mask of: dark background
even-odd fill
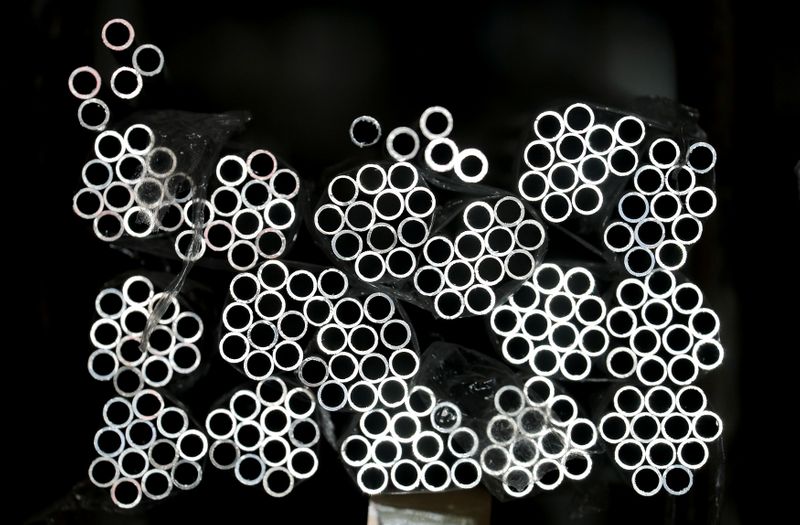
[[[397,2],[372,2],[368,8],[252,3],[231,0],[202,6],[197,2],[56,2],[41,0],[27,3],[23,19],[7,18],[7,24],[22,24],[22,41],[8,50],[25,58],[21,71],[27,106],[6,108],[23,111],[20,146],[7,153],[23,163],[5,169],[7,201],[26,206],[8,225],[24,248],[11,278],[21,290],[7,300],[14,313],[8,329],[28,334],[6,338],[6,444],[4,478],[12,486],[9,522],[48,517],[58,522],[114,522],[161,523],[219,518],[231,523],[258,522],[280,515],[306,521],[366,522],[366,502],[326,448],[320,472],[283,501],[273,501],[209,467],[201,488],[173,499],[145,514],[123,516],[68,512],[73,487],[84,479],[107,390],[90,379],[85,369],[94,296],[106,280],[143,265],[152,270],[175,269],[152,258],[130,258],[98,242],[69,206],[94,136],[76,124],[77,101],[67,93],[66,78],[75,66],[94,63],[107,79],[114,62],[99,40],[103,21],[120,15],[134,23],[139,41],[156,43],[166,52],[165,81],[146,84],[137,106],[148,109],[171,108],[205,112],[247,109],[255,115],[245,138],[274,150],[309,180],[355,153],[346,132],[353,117],[366,113],[380,119],[385,132],[398,125],[412,125],[426,106],[441,103],[455,115],[455,141],[484,149],[494,170],[510,174],[517,140],[532,115],[554,99],[575,97],[613,105],[638,95],[661,95],[700,109],[700,123],[719,152],[717,175],[719,207],[685,269],[722,318],[725,364],[703,382],[713,406],[726,419],[724,470],[709,465],[701,472],[692,495],[673,501],[665,497],[637,498],[602,457],[588,482],[566,483],[555,493],[517,503],[492,505],[495,523],[525,519],[545,523],[714,523],[738,524],[772,508],[773,488],[779,486],[768,467],[790,456],[781,452],[783,430],[771,410],[790,417],[797,398],[791,376],[798,346],[797,321],[798,174],[798,58],[800,50],[790,14],[766,2],[678,1],[646,3],[561,1],[469,7],[464,3],[443,7]],[[236,376],[222,372],[219,382],[205,381],[192,399],[199,406],[224,393]],[[307,260],[318,255],[304,230],[290,259]],[[434,330],[480,345],[461,324]],[[222,287],[230,276],[200,271],[191,277]],[[436,337],[429,317],[414,325],[422,337]]]

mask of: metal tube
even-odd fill
[[[387,181],[388,187],[401,193],[406,193],[416,187],[419,181],[419,175],[417,170],[412,164],[405,162],[399,162],[390,166],[387,172]]]
[[[608,166],[610,172],[617,176],[623,177],[631,175],[635,170],[639,162],[638,155],[635,150],[627,146],[616,146],[608,153]]]
[[[654,219],[648,218],[634,224],[634,239],[639,246],[646,248],[655,248],[662,244],[666,238],[666,231],[664,225],[661,221]]]
[[[617,465],[625,470],[634,470],[641,466],[645,460],[645,447],[641,442],[635,439],[625,439],[618,443],[614,450],[614,458]]]
[[[262,460],[256,454],[248,453],[240,456],[235,465],[234,471],[237,480],[244,485],[249,486],[254,486],[261,483],[266,471],[266,466]]]
[[[345,463],[352,467],[359,467],[364,465],[369,461],[370,457],[371,443],[367,438],[357,434],[353,434],[344,439],[340,447],[340,453],[342,458]]]
[[[125,478],[136,479],[141,478],[148,469],[148,458],[146,452],[138,448],[127,448],[122,451],[117,460],[119,467],[121,476]]]
[[[190,490],[198,486],[202,480],[202,469],[199,463],[183,460],[179,460],[173,467],[171,471],[171,476],[173,484],[176,488],[183,490]]]
[[[355,266],[355,273],[362,281],[370,283],[380,280],[386,272],[386,263],[379,253],[367,250],[362,252],[356,257]]]
[[[96,98],[91,98],[83,101],[78,108],[77,113],[79,124],[84,128],[93,131],[103,131],[106,127],[110,119],[111,114],[107,104],[100,99]],[[92,114],[87,115],[86,113],[89,108],[95,108],[93,107],[99,108],[103,115],[103,117],[98,121]],[[87,119],[91,117],[88,121]]]
[[[308,479],[318,470],[319,462],[317,455],[311,448],[302,447],[291,450],[287,463],[289,472],[297,479]]]
[[[560,192],[566,194],[572,191],[579,183],[578,173],[575,167],[569,162],[558,162],[549,168],[548,173],[548,186],[555,192]],[[575,138],[575,135],[568,134],[559,139],[559,143],[565,138]],[[560,149],[559,156],[561,156]]]
[[[444,269],[445,285],[450,289],[457,291],[467,290],[474,281],[474,268],[466,261],[457,257],[456,259],[447,264]]]
[[[645,455],[647,463],[659,469],[663,469],[674,463],[676,459],[676,452],[675,445],[664,439],[654,439],[646,445]]]
[[[425,109],[420,118],[419,123],[420,129],[423,135],[430,140],[441,137],[447,137],[451,132],[453,128],[453,120],[452,115],[449,110],[441,106],[432,106]],[[429,121],[433,117],[435,121],[432,127]],[[444,122],[442,126],[442,119]]]
[[[453,166],[456,176],[462,181],[466,183],[478,183],[485,177],[489,169],[487,156],[477,148],[467,148],[459,151],[454,161]],[[477,161],[478,167],[474,165]]]
[[[702,441],[690,438],[681,442],[678,446],[677,452],[678,462],[682,465],[692,469],[698,469],[705,465],[709,457],[709,453],[707,445]]]
[[[598,426],[601,437],[608,443],[615,444],[622,442],[630,433],[630,422],[622,415],[615,412],[611,412],[602,417]]]
[[[542,140],[535,140],[528,143],[525,148],[523,154],[523,159],[527,166],[532,170],[547,170],[553,164],[556,155],[553,146],[546,141]]]
[[[686,494],[691,488],[693,484],[693,475],[691,470],[682,465],[671,465],[662,472],[662,486],[667,493],[673,496],[680,496]]]
[[[303,385],[314,388],[319,386],[327,379],[329,372],[328,367],[324,360],[315,356],[314,356],[304,358],[298,370],[298,377]]]
[[[268,352],[257,350],[252,350],[245,358],[243,362],[243,368],[246,375],[253,380],[262,380],[272,375],[274,371],[274,363],[272,357]]]
[[[135,49],[132,56],[132,64],[135,70],[141,75],[145,77],[151,77],[156,75],[162,71],[165,59],[163,53],[160,48],[152,44],[142,44]]]
[[[649,412],[641,412],[633,417],[630,422],[631,436],[639,441],[643,443],[648,443],[658,438],[660,430],[660,426],[659,419]]]
[[[385,379],[389,374],[388,361],[382,354],[376,353],[370,353],[363,356],[359,362],[358,371],[362,380],[371,383],[378,383]]]
[[[675,221],[683,209],[679,198],[675,193],[663,192],[658,192],[652,199],[650,205],[650,212],[653,217],[659,221],[668,222]]]
[[[317,393],[317,400],[320,406],[325,410],[332,412],[337,411],[345,407],[347,403],[347,389],[343,382],[335,379],[323,382],[319,387]],[[356,371],[354,367],[354,376]]]
[[[651,162],[657,167],[664,169],[674,166],[679,160],[681,152],[677,142],[667,137],[661,137],[652,141],[648,150],[648,155]]]
[[[99,92],[101,88],[101,77],[95,68],[88,66],[81,66],[72,71],[68,80],[68,86],[72,95],[81,100],[93,99]],[[90,77],[95,85],[87,92],[79,91],[75,82],[78,76],[83,77]]]
[[[712,170],[715,165],[717,156],[714,148],[706,142],[697,142],[689,146],[686,157],[689,167],[699,174],[703,174]]]
[[[472,284],[466,291],[464,295],[464,303],[467,311],[474,315],[483,315],[491,311],[495,307],[496,298],[493,290],[488,286],[481,284]]]
[[[560,373],[568,380],[579,381],[588,377],[591,372],[591,361],[589,355],[582,351],[572,350],[564,353],[560,356],[558,365]]]
[[[385,467],[390,467],[402,458],[402,448],[399,442],[390,437],[384,436],[379,436],[372,442],[370,454],[370,460]]]
[[[387,183],[387,174],[382,166],[375,164],[366,164],[358,169],[355,180],[359,193],[378,196],[383,193]]]
[[[463,313],[464,307],[464,302],[463,297],[458,291],[451,289],[445,289],[437,294],[434,300],[434,305],[435,313],[440,317],[444,319],[453,319],[458,317]]]
[[[719,366],[722,362],[724,357],[724,350],[721,344],[717,340],[708,339],[696,342],[692,350],[692,359],[700,369],[707,371],[712,370]]]
[[[587,216],[595,214],[601,207],[603,203],[603,198],[602,194],[598,188],[591,184],[584,184],[577,186],[571,197],[572,208],[575,212],[581,215]]]
[[[348,390],[348,404],[355,412],[364,412],[370,410],[376,406],[378,401],[378,394],[377,389],[372,383],[365,381],[356,381]]]
[[[686,261],[687,257],[687,251],[683,244],[676,241],[668,240],[663,242],[656,248],[655,255],[655,260],[662,269],[673,271],[682,267]]]
[[[282,230],[290,228],[295,221],[296,215],[295,208],[291,201],[281,198],[276,198],[269,201],[263,211],[264,219],[267,226],[276,230]]]
[[[560,114],[554,111],[545,111],[536,116],[533,126],[533,130],[537,137],[547,141],[556,141],[564,132],[565,128],[565,124],[564,120]]]
[[[631,115],[626,115],[619,119],[615,124],[614,129],[614,133],[616,140],[623,144],[630,146],[636,146],[644,139],[646,130],[643,121],[636,117]]]
[[[353,144],[360,148],[368,147],[377,143],[381,137],[381,127],[379,123],[374,117],[363,115],[354,119],[351,124],[349,130],[350,139]]]
[[[573,207],[570,198],[565,194],[561,192],[551,192],[542,199],[541,211],[544,218],[553,223],[559,223],[565,221],[571,215]]]
[[[110,83],[111,90],[117,97],[126,100],[134,99],[141,91],[143,87],[143,80],[140,72],[133,68],[125,66],[121,66],[114,71],[111,76]],[[134,82],[134,86],[129,88],[130,82]],[[118,83],[124,82],[121,87]],[[119,80],[122,75],[123,80]]]
[[[141,371],[142,377],[145,383],[156,388],[165,386],[172,379],[173,373],[173,368],[171,367],[168,359],[162,356],[150,356],[144,362]]]
[[[88,475],[91,483],[100,488],[107,488],[112,486],[119,477],[119,467],[116,461],[112,459],[104,457],[98,457],[93,460],[88,469]]]
[[[389,479],[389,475],[384,467],[373,463],[367,463],[360,467],[356,476],[359,489],[364,493],[368,495],[373,495],[378,494],[384,491],[388,485]],[[387,149],[388,147],[388,139],[387,141]]]
[[[388,153],[394,160],[399,162],[403,161],[407,161],[414,158],[418,153],[420,146],[419,135],[412,129],[404,126],[393,129],[388,135],[386,139],[386,148]],[[395,143],[399,137],[408,137],[411,143],[410,147],[406,148],[402,148],[399,152]]]
[[[373,225],[369,230],[367,237],[367,246],[373,251],[380,254],[387,253],[395,247],[398,239],[398,231],[389,224],[381,222]]]
[[[425,218],[431,215],[435,209],[436,205],[436,199],[434,194],[426,187],[419,186],[411,189],[406,195],[405,200],[405,207],[409,214],[415,217]]]
[[[407,382],[401,378],[395,377],[389,377],[380,381],[378,385],[378,395],[380,403],[390,408],[394,408],[403,404],[408,393]],[[390,362],[390,372],[394,373]],[[415,369],[418,365],[418,361],[415,361],[416,364]],[[412,353],[415,357],[417,355]]]
[[[506,472],[511,466],[511,462],[509,454],[506,448],[500,445],[492,444],[482,449],[480,456],[480,462],[483,472],[492,476],[500,476]]]
[[[517,185],[518,192],[524,199],[530,202],[536,202],[542,200],[548,194],[550,190],[548,178],[545,174],[539,171],[533,170],[525,172],[521,175]]]
[[[421,483],[428,491],[435,492],[439,492],[446,489],[451,484],[450,471],[448,465],[441,461],[432,461],[424,465],[421,470]]]
[[[142,496],[142,492],[141,487],[138,481],[125,477],[120,477],[111,484],[110,494],[112,501],[116,506],[122,509],[130,509],[135,507],[141,502]]]
[[[392,466],[390,473],[392,485],[399,490],[407,492],[415,490],[419,485],[421,477],[421,470],[419,466],[415,461],[408,459],[401,459]]]
[[[648,355],[639,359],[636,375],[644,385],[653,386],[663,384],[667,377],[667,364],[661,357],[653,355]]]
[[[624,257],[624,264],[625,268],[630,274],[638,277],[642,277],[650,273],[653,269],[657,260],[653,255],[652,250],[638,246],[628,251]],[[671,241],[662,242],[657,249],[657,256],[662,246]]]
[[[626,251],[634,244],[633,230],[629,225],[623,222],[613,222],[607,226],[604,232],[604,245],[613,252],[617,253]]]
[[[593,463],[590,454],[583,450],[571,450],[561,458],[561,463],[562,469],[566,478],[576,481],[585,479],[590,474]]]
[[[424,158],[427,165],[430,169],[438,173],[444,173],[453,169],[454,165],[459,154],[458,146],[449,138],[440,137],[431,140],[426,147],[424,153]]]
[[[386,272],[397,279],[403,279],[411,275],[416,270],[416,257],[407,247],[398,247],[390,251],[385,257],[385,262]]]
[[[552,490],[559,486],[563,480],[564,476],[564,470],[560,463],[553,459],[545,458],[536,463],[533,469],[533,473],[535,485],[544,490]]]
[[[279,199],[289,200],[295,198],[298,194],[300,190],[300,180],[297,174],[293,171],[288,169],[283,168],[277,170],[269,179],[269,185],[272,195]]]
[[[351,177],[347,175],[339,175],[331,180],[328,186],[328,198],[335,204],[339,206],[347,206],[353,203],[357,200],[359,193],[359,188],[355,180]]]

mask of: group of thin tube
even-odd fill
[[[91,327],[90,338],[94,350],[89,356],[87,366],[90,376],[99,381],[111,381],[118,396],[130,398],[145,388],[158,388],[167,386],[175,377],[191,375],[201,364],[201,352],[198,345],[203,335],[204,327],[202,319],[195,313],[189,310],[176,298],[167,299],[163,292],[156,293],[153,282],[146,275],[133,275],[125,280],[120,287],[107,287],[96,296],[95,307],[98,317]],[[143,333],[153,310],[163,300],[170,300],[166,310],[157,325],[152,328],[146,348],[142,348]]]
[[[293,373],[304,386],[315,389],[320,408],[330,411],[368,411],[379,403],[392,405],[402,401],[407,392],[407,380],[418,371],[419,361],[414,334],[396,301],[383,292],[359,292],[351,288],[348,277],[338,269],[317,267],[289,269],[282,261],[266,261],[254,272],[242,272],[233,278],[230,288],[230,301],[222,313],[224,331],[219,343],[220,354],[224,360],[240,368],[248,378],[259,381],[278,374]]]
[[[210,411],[205,422],[206,431],[212,440],[209,450],[209,461],[217,468],[223,470],[233,470],[237,480],[245,486],[261,485],[266,493],[273,497],[284,497],[291,493],[297,483],[310,477],[318,470],[319,460],[315,448],[321,436],[320,428],[315,419],[316,403],[314,394],[306,387],[292,387],[279,377],[270,377],[257,383],[251,388],[240,388],[227,398],[225,405]]]
[[[130,126],[122,133],[108,129],[98,134],[94,147],[95,158],[88,161],[81,170],[84,186],[73,197],[73,210],[81,218],[92,220],[95,237],[107,242],[117,241],[125,235],[141,239],[160,233],[175,233],[174,246],[176,255],[183,260],[197,261],[208,251],[225,252],[230,266],[239,271],[251,269],[261,260],[281,257],[293,242],[299,220],[296,210],[296,201],[302,184],[294,171],[281,167],[273,154],[265,149],[254,150],[245,158],[232,153],[223,157],[217,162],[215,183],[208,199],[201,198],[201,189],[193,178],[180,170],[180,160],[173,149],[165,144],[160,144],[158,130],[139,122]]]
[[[160,48],[152,44],[136,44],[135,31],[131,23],[124,19],[116,18],[106,22],[101,31],[101,38],[104,46],[118,57],[130,58],[130,65],[123,65],[115,69],[108,80],[109,86],[114,96],[123,100],[131,100],[138,96],[143,89],[144,79],[154,77],[162,72],[164,65],[164,55]],[[111,111],[107,103],[100,97],[103,83],[101,75],[96,68],[86,65],[74,69],[68,79],[69,91],[74,97],[82,101],[77,112],[79,124],[86,129],[94,131],[104,131],[111,118]]]
[[[94,435],[94,448],[98,455],[89,466],[89,479],[96,487],[109,489],[112,502],[121,509],[131,509],[141,504],[143,500],[156,501],[165,499],[176,489],[183,491],[193,489],[201,483],[203,472],[202,464],[208,451],[208,441],[206,435],[195,427],[185,410],[168,402],[162,394],[152,389],[141,389],[131,399],[121,396],[111,398],[103,407],[103,418],[105,425]]]

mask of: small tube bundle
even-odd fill
[[[239,388],[223,399],[206,417],[205,428],[212,441],[209,450],[209,460],[219,470],[233,470],[237,481],[246,486],[260,485],[269,496],[279,498],[290,494],[298,483],[313,476],[319,465],[318,454],[316,448],[321,436],[320,427],[315,418],[317,404],[313,393],[307,388],[295,386],[279,377],[275,376],[263,380],[252,386]]]
[[[153,281],[146,275],[136,274],[124,279],[119,285],[106,287],[96,297],[95,308],[99,318],[92,325],[89,336],[94,350],[89,357],[87,365],[90,376],[99,381],[112,381],[117,394],[126,398],[133,397],[144,388],[176,387],[177,377],[187,377],[198,369],[202,360],[200,345],[205,327],[200,316],[189,309],[183,300],[157,291]],[[142,342],[144,330],[154,311],[159,305],[167,307],[157,324],[151,329],[145,349]]]
[[[599,292],[595,273],[582,266],[551,263],[547,262],[537,266],[531,278],[506,303],[496,307],[487,318],[489,332],[495,336],[491,339],[505,360],[512,365],[527,366],[536,374],[543,377],[557,376],[566,380],[579,381],[588,378],[592,372],[595,361],[605,354],[612,340],[605,326],[606,310],[605,300]]]
[[[196,261],[209,252],[225,252],[230,267],[241,271],[253,268],[260,260],[280,257],[290,248],[296,236],[300,221],[296,208],[302,186],[296,173],[283,165],[267,149],[257,149],[244,156],[229,154],[222,156],[216,163],[215,177],[209,182],[197,168],[198,160],[190,152],[209,144],[202,139],[197,145],[194,134],[171,133],[167,127],[138,122],[128,126],[123,133],[106,129],[95,138],[94,157],[82,169],[83,186],[73,197],[73,211],[81,218],[92,220],[95,237],[107,242],[119,241],[123,236],[136,240],[172,234],[175,254],[184,261]],[[211,127],[211,133],[224,133],[231,124],[221,117],[203,124]],[[196,118],[185,116],[191,126]]]
[[[649,137],[646,160],[638,164],[633,179],[633,187],[618,198],[615,213],[604,228],[603,239],[606,249],[621,258],[625,269],[633,276],[645,276],[655,268],[673,271],[682,268],[687,259],[687,250],[702,237],[703,221],[713,213],[716,207],[716,196],[713,190],[716,152],[708,142],[694,140],[684,150],[674,136]]]
[[[414,291],[438,318],[449,319],[473,315],[485,315],[530,277],[534,270],[538,257],[545,251],[546,235],[544,227],[516,196],[495,196],[455,203],[448,212],[443,212],[444,217],[431,238],[424,245],[421,258],[413,279]]]
[[[615,462],[620,468],[629,473],[633,489],[642,496],[653,496],[662,489],[670,495],[679,496],[687,493],[693,485],[693,472],[703,466],[709,459],[709,444],[717,440],[722,434],[722,419],[707,407],[707,399],[702,389],[690,385],[677,389],[665,386],[655,386],[648,388],[625,386],[618,389],[613,396],[613,410],[602,417],[599,424],[600,435],[609,446]]]
[[[364,282],[390,284],[405,280],[415,272],[421,246],[428,240],[437,203],[435,196],[415,166],[407,162],[390,163],[367,163],[354,170],[337,175],[328,183],[327,188],[316,208],[313,219],[315,231],[321,235],[325,249],[342,265]]]
[[[129,60],[128,65],[122,65],[115,69],[108,80],[111,91],[115,97],[121,100],[130,100],[136,98],[142,91],[145,79],[156,76],[163,71],[165,60],[164,55],[160,48],[150,43],[136,44],[134,27],[126,19],[116,18],[106,22],[101,31],[101,38],[105,47],[114,53],[115,58],[125,58]],[[83,128],[93,131],[103,131],[111,118],[111,112],[108,105],[99,96],[103,87],[101,75],[94,67],[86,65],[74,69],[68,79],[69,91],[74,97],[82,101],[77,113],[79,123]]]
[[[266,260],[254,273],[243,272],[234,277],[230,286],[230,299],[222,313],[223,333],[219,345],[220,354],[224,360],[237,366],[251,379],[262,380],[281,372],[293,372],[304,386],[315,389],[321,408],[330,411],[366,411],[381,403],[400,402],[407,392],[407,380],[415,374],[419,365],[416,337],[400,305],[386,293],[364,291],[352,286],[344,273],[336,269]]]
[[[654,386],[666,383],[682,386],[693,383],[701,373],[716,369],[723,361],[724,349],[719,340],[720,319],[713,310],[704,306],[702,291],[689,281],[680,283],[671,272],[656,270],[643,279],[631,277],[623,280],[615,287],[615,297],[606,317],[605,326],[617,346],[607,355],[606,368],[610,375],[620,379],[634,376],[644,386]]]
[[[431,106],[424,111],[419,120],[419,133],[415,129],[405,126],[395,127],[386,137],[386,150],[390,157],[397,161],[410,161],[420,157],[427,169],[435,173],[445,175],[453,175],[463,183],[471,184],[480,182],[487,176],[489,169],[488,159],[482,151],[474,147],[460,148],[451,137],[453,129],[453,120],[451,112],[442,106]],[[424,145],[421,141],[427,141]]]
[[[577,481],[585,479],[590,473],[592,468],[591,453],[597,443],[597,428],[591,420],[579,416],[579,409],[573,398],[557,391],[554,383],[545,377],[533,376],[526,380],[522,387],[509,383],[497,389],[493,395],[494,413],[489,419],[481,436],[480,464],[486,478],[492,478],[505,495],[514,498],[526,497],[536,488],[545,491],[553,490],[566,479]]]
[[[104,427],[97,431],[94,437],[94,446],[98,456],[91,464],[88,472],[90,481],[99,488],[108,488],[113,504],[122,509],[131,509],[143,504],[143,500],[158,501],[167,498],[176,489],[182,491],[194,489],[201,481],[203,473],[203,463],[208,450],[208,441],[205,434],[192,422],[186,411],[170,401],[159,391],[151,389],[143,389],[130,399],[119,396],[110,399],[103,408]]]
[[[300,217],[296,210],[298,197],[302,189],[301,181],[296,172],[285,166],[267,149],[256,149],[246,155],[228,154],[221,157],[216,165],[216,176],[209,185],[208,200],[194,201],[189,205],[203,207],[202,229],[203,237],[199,257],[206,248],[212,251],[226,253],[228,264],[237,271],[252,270],[261,260],[281,257],[291,246],[296,238]],[[177,237],[175,243],[176,252],[184,258],[188,252],[181,245],[186,245],[190,237],[184,240],[181,235],[192,236],[192,231],[186,231]],[[186,207],[183,214],[189,220],[191,213]]]
[[[411,388],[406,397],[398,402],[371,409],[357,417],[351,428],[339,442],[338,446],[341,458],[364,494],[403,493],[424,491],[437,492],[453,489],[468,489],[476,486],[482,481],[481,467],[477,460],[479,441],[476,431],[463,421],[461,409],[452,402],[438,400],[431,389],[417,384]]]

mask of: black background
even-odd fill
[[[94,63],[107,79],[114,62],[100,42],[99,30],[106,19],[121,15],[134,23],[139,41],[159,44],[168,58],[164,81],[148,84],[136,104],[147,109],[171,108],[205,112],[247,109],[255,115],[245,139],[274,150],[309,180],[356,153],[346,134],[351,118],[365,113],[379,118],[385,129],[412,124],[427,105],[442,104],[454,113],[456,141],[484,149],[493,167],[510,174],[516,142],[530,116],[554,99],[575,97],[613,105],[636,95],[663,95],[700,109],[701,123],[718,152],[717,177],[719,207],[685,269],[722,317],[726,364],[704,382],[712,405],[726,419],[724,484],[717,489],[712,483],[719,471],[709,465],[692,495],[678,500],[636,497],[603,457],[587,482],[527,501],[492,505],[495,523],[524,519],[546,523],[702,523],[714,521],[717,499],[722,495],[721,523],[745,522],[765,509],[775,481],[766,467],[783,458],[778,445],[783,428],[766,414],[777,406],[786,417],[797,398],[789,378],[797,349],[797,298],[784,302],[797,289],[798,179],[793,171],[798,160],[798,42],[789,25],[791,17],[765,2],[679,1],[647,3],[554,1],[536,4],[451,5],[373,2],[367,7],[228,2],[209,4],[174,2],[31,2],[26,5],[19,49],[6,49],[25,58],[22,70],[28,106],[7,108],[24,111],[21,146],[8,153],[23,163],[5,170],[7,206],[25,206],[6,227],[21,235],[22,259],[12,259],[14,292],[5,299],[14,312],[5,345],[6,398],[4,407],[7,466],[3,476],[11,485],[10,522],[46,516],[61,522],[167,522],[220,518],[232,523],[261,522],[281,515],[305,521],[365,522],[367,504],[328,449],[323,451],[321,471],[282,502],[237,485],[233,477],[207,469],[207,483],[144,514],[123,516],[62,512],[73,486],[82,481],[92,456],[91,441],[107,391],[88,377],[85,367],[94,296],[107,279],[143,264],[154,270],[175,268],[150,258],[132,259],[103,245],[71,211],[71,196],[80,184],[79,171],[89,152],[93,135],[78,126],[75,115],[78,102],[67,93],[66,78],[75,66]],[[415,327],[423,339],[443,338],[481,347],[486,339],[464,322],[443,326],[418,313]],[[236,376],[219,371],[219,379],[199,384],[198,406],[225,392]],[[304,230],[290,259],[311,260],[319,255]],[[191,276],[217,287],[230,277],[200,271]]]

